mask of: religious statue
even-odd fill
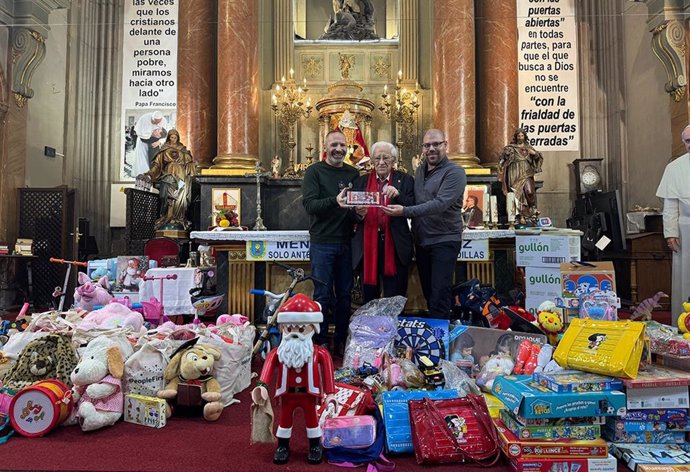
[[[323,40],[353,40],[357,41],[366,40],[376,40],[380,39],[376,32],[375,28],[374,13],[375,9],[372,0],[333,0],[333,8],[334,14],[329,18],[329,22],[324,29],[324,34],[318,39]]]
[[[187,231],[192,223],[187,218],[187,210],[192,198],[192,178],[197,171],[191,154],[181,142],[178,130],[173,129],[168,132],[166,142],[155,155],[150,170],[136,178],[150,181],[159,189],[159,197],[161,205],[159,218],[155,223],[156,230],[179,230]]]
[[[342,115],[338,123],[338,128],[344,133],[348,145],[348,149],[345,158],[346,163],[360,169],[364,168],[370,161],[369,152],[360,129],[353,114],[349,110],[345,110]]]
[[[541,172],[541,168],[543,161],[543,156],[530,145],[528,137],[525,131],[520,128],[515,131],[512,142],[504,148],[499,161],[498,170],[498,178],[502,185],[504,195],[514,192],[517,207],[516,216],[522,224],[534,224],[539,214],[536,204],[536,187],[534,175]]]
[[[355,56],[346,54],[338,53],[339,55],[341,78],[346,80],[350,78],[349,73],[350,69],[354,66],[355,60]]]
[[[281,158],[277,155],[275,156],[274,156],[271,162],[271,176],[274,178],[280,178],[280,174],[282,162]]]
[[[418,155],[414,155],[411,160],[412,172],[413,175],[416,174],[416,171],[419,166],[423,163],[423,156]]]

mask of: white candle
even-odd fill
[[[508,221],[510,223],[514,223],[515,221],[515,199],[514,194],[513,192],[509,192],[506,197],[506,201]]]
[[[483,222],[487,224],[490,220],[489,194],[485,191],[483,194],[482,208],[483,210]]]
[[[497,199],[497,196],[493,195],[491,197],[490,195],[491,216],[491,223],[498,223]]]

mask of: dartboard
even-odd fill
[[[414,359],[415,364],[420,365],[419,357],[423,356],[427,356],[431,361],[435,365],[445,358],[445,349],[443,341],[436,336],[433,329],[427,325],[424,327],[411,327],[403,326],[399,328],[398,332],[399,338],[398,345],[412,348]]]

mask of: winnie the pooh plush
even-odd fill
[[[74,385],[74,397],[77,401],[77,417],[83,431],[90,431],[114,424],[119,420],[123,413],[124,399],[121,380],[124,372],[124,356],[116,342],[105,336],[100,336],[90,341],[84,351],[79,362],[72,372],[71,379]]]
[[[175,413],[200,414],[208,421],[214,421],[221,417],[224,406],[221,401],[221,386],[217,379],[212,376],[214,362],[220,359],[221,352],[210,346],[202,344],[196,344],[197,338],[183,344],[173,356],[164,372],[164,378],[167,382],[165,389],[158,392],[157,396],[168,401],[166,416],[170,417],[174,408]]]

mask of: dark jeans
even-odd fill
[[[408,267],[402,264],[397,255],[395,255],[396,274],[390,277],[384,276],[384,269],[385,240],[379,237],[378,258],[378,280],[376,285],[364,285],[363,267],[364,265],[363,259],[359,267],[361,276],[364,301],[365,303],[381,297],[381,288],[383,288],[383,297],[392,297],[398,295],[407,296],[408,276]]]
[[[446,242],[425,246],[416,246],[416,260],[423,293],[427,302],[427,306],[431,317],[435,318],[448,319],[450,315],[452,296],[451,292],[456,261],[462,242],[457,242]]]
[[[343,342],[347,339],[349,321],[351,312],[352,268],[351,244],[335,243],[317,243],[311,242],[310,249],[311,275],[322,283],[314,281],[314,300],[321,304],[324,320],[321,326],[321,333],[315,337],[315,343],[322,344],[326,341],[328,332],[328,323],[332,316],[335,327],[335,340]]]

